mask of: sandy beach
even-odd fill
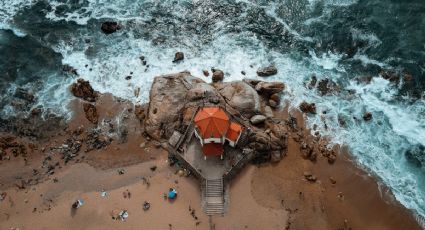
[[[388,191],[380,189],[374,179],[355,166],[348,154],[341,150],[335,163],[330,165],[325,158],[319,155],[315,163],[302,157],[299,138],[295,138],[299,132],[291,132],[288,144],[288,154],[277,164],[248,165],[230,184],[230,206],[226,215],[208,217],[201,209],[201,191],[197,180],[192,177],[182,177],[176,174],[176,168],[169,165],[166,151],[146,140],[138,129],[131,129],[126,143],[112,143],[105,148],[88,152],[78,156],[76,160],[65,165],[60,163],[54,174],[40,178],[37,183],[18,186],[21,178],[32,177],[32,169],[38,166],[44,154],[39,150],[34,150],[25,162],[20,156],[0,163],[1,190],[7,194],[1,203],[0,229],[176,229],[377,229],[420,229],[411,212],[400,205]],[[121,111],[123,107],[118,108],[121,104],[107,95],[99,99],[98,106],[102,119],[112,118],[118,114],[103,112],[104,108],[117,108],[109,111]],[[75,102],[74,108],[77,113],[69,124],[68,131],[91,126],[83,116],[81,105]],[[287,119],[289,113],[298,118],[298,127],[303,127],[302,114],[298,111],[289,111],[285,109],[275,114],[280,119]],[[162,196],[172,187],[178,189],[178,198],[171,203]],[[74,212],[70,207],[76,199],[84,199],[84,205]],[[127,210],[130,216],[124,221],[113,219],[122,210]],[[47,146],[62,142],[65,135],[48,140],[44,145]],[[318,178],[313,182],[306,180],[304,175],[307,170]],[[136,126],[137,120],[130,115],[125,124]],[[146,200],[152,205],[148,211],[143,210],[143,204]],[[305,135],[302,140],[308,141],[311,137],[304,128]],[[52,155],[52,162],[60,157]],[[107,196],[101,197],[102,191],[106,192]]]

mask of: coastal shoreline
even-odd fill
[[[39,167],[40,161],[46,157],[47,149],[60,145],[77,130],[83,129],[82,136],[97,125],[92,124],[86,119],[82,102],[77,99],[72,102],[71,107],[75,115],[68,124],[67,130],[39,145],[24,162],[21,156],[0,162],[1,182],[1,189],[7,193],[6,199],[0,203],[5,214],[0,219],[0,227],[26,229],[59,228],[65,224],[74,229],[82,228],[91,229],[113,229],[118,227],[123,229],[150,228],[147,222],[138,223],[137,216],[148,219],[152,225],[162,229],[169,229],[167,221],[176,229],[188,229],[190,225],[195,229],[209,229],[214,226],[218,229],[229,227],[233,229],[256,228],[260,227],[270,229],[336,229],[340,227],[356,229],[421,229],[414,219],[413,213],[405,208],[387,191],[381,192],[376,179],[370,176],[356,165],[346,151],[340,150],[335,163],[329,164],[327,158],[319,154],[315,161],[303,158],[301,142],[305,142],[319,148],[312,141],[315,137],[305,128],[303,114],[295,109],[288,112],[288,107],[275,111],[275,118],[286,122],[290,115],[296,118],[298,128],[288,133],[288,153],[280,162],[262,164],[257,167],[249,165],[236,178],[230,185],[230,210],[224,217],[214,216],[211,220],[201,211],[199,184],[192,178],[181,178],[175,174],[175,168],[167,166],[167,152],[161,148],[161,144],[143,135],[140,123],[135,113],[134,105],[108,94],[100,96],[96,104],[99,120],[112,120],[119,117],[118,121],[123,121],[127,131],[125,142],[113,141],[100,149],[86,152],[82,148],[78,156],[67,164],[63,164],[58,154],[51,154],[52,161],[60,162],[54,173],[40,177],[37,183],[15,186],[26,177],[31,177],[31,167]],[[172,204],[162,201],[162,193],[170,186],[177,186],[180,192],[178,200]],[[117,212],[118,207],[128,209],[131,215],[127,222],[122,223],[111,220],[110,212]],[[81,208],[75,216],[69,216],[69,205],[79,197],[84,197],[87,206]],[[143,198],[149,198],[154,209],[145,212],[140,208]],[[195,220],[186,212],[189,205],[197,210],[196,214],[200,222],[197,226]],[[111,195],[104,204],[98,197],[102,189],[109,190]],[[121,193],[127,189],[132,192],[133,198],[129,199],[123,198]],[[86,174],[94,177],[78,185],[78,180],[82,179]],[[315,176],[317,180],[311,181],[306,179],[306,171]],[[148,178],[151,184],[149,189],[142,177]],[[124,175],[119,175],[116,170],[125,169]],[[22,172],[13,171],[18,167],[24,168]],[[239,195],[249,189],[250,193]],[[158,166],[153,172],[151,166]],[[102,210],[96,209],[97,204]],[[131,201],[137,199],[136,203]]]

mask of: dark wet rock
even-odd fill
[[[404,73],[403,78],[404,81],[407,82],[414,80],[413,79],[413,75],[409,73]]]
[[[255,85],[255,89],[259,94],[268,95],[276,94],[281,93],[284,89],[285,87],[284,83],[280,82],[260,82]]]
[[[266,77],[271,76],[277,74],[278,71],[276,67],[272,66],[268,66],[268,67],[261,68],[257,70],[257,75],[262,77]]]
[[[317,114],[316,113],[316,108],[315,103],[308,103],[304,101],[305,102],[302,102],[299,106],[300,110],[305,113]]]
[[[383,70],[380,72],[380,76],[385,79],[391,82],[398,82],[400,80],[400,76],[399,75],[396,71],[392,70]]]
[[[369,75],[367,76],[365,76],[357,77],[356,80],[358,83],[367,84],[368,84],[372,81],[373,77]]]
[[[242,76],[243,75],[246,75],[246,72],[245,71],[241,71]]]
[[[346,119],[343,115],[339,114],[338,115],[338,119],[337,117],[339,125],[342,127],[346,127]]]
[[[76,69],[73,67],[67,64],[66,64],[62,66],[62,71],[68,73],[75,75],[79,76],[78,75],[77,69]]]
[[[93,89],[90,84],[89,81],[85,81],[85,80],[80,78],[80,79],[77,80],[77,82],[72,84],[71,87],[71,93],[76,97],[81,98],[85,100],[90,102],[94,102],[95,101],[97,96],[97,92],[93,90]]]
[[[213,73],[212,78],[212,82],[216,83],[217,82],[222,82],[224,79],[224,75],[223,71],[219,70],[215,70]]]
[[[405,152],[405,156],[408,161],[409,162],[419,168],[425,166],[425,147],[422,145],[416,145],[409,149]]]
[[[317,88],[321,94],[322,95],[327,95],[339,92],[340,90],[340,89],[339,85],[335,82],[327,78],[326,78],[319,81],[318,84]]]
[[[207,76],[208,78],[209,74],[208,70],[203,70],[203,74],[206,78]]]
[[[125,80],[131,80],[132,78],[132,76],[127,76],[126,75]]]
[[[111,34],[121,29],[121,26],[116,22],[111,21],[107,21],[103,23],[102,22],[101,29],[105,34]]]
[[[309,85],[308,83],[308,88],[311,89],[315,88],[317,83],[317,77],[314,75],[313,75],[310,80]]]
[[[15,90],[14,97],[15,97],[23,100],[30,103],[34,102],[35,98],[35,96],[27,89],[22,88],[18,88]]]
[[[251,124],[256,125],[260,124],[265,122],[266,118],[266,116],[262,115],[254,115],[250,120]]]
[[[43,109],[39,107],[35,108],[34,107],[31,111],[31,115],[36,116],[40,115],[43,111]]]
[[[372,117],[372,113],[368,112],[366,112],[363,114],[363,118],[365,121],[369,121],[372,120],[373,116]]]
[[[182,52],[176,52],[175,55],[173,62],[178,62],[184,60],[184,53]]]
[[[96,124],[98,123],[99,115],[98,115],[96,107],[93,104],[89,103],[84,103],[83,105],[83,109],[85,113],[85,116],[91,123]]]

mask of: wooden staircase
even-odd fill
[[[203,185],[202,192],[203,207],[204,211],[207,215],[224,214],[225,212],[225,202],[224,195],[223,180],[224,179],[221,178],[217,179],[209,179],[205,180]]]

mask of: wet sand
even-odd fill
[[[61,162],[59,157],[53,155],[52,161],[60,162],[53,175],[47,175],[41,178],[38,184],[28,185],[20,189],[15,186],[22,178],[31,177],[32,169],[41,167],[40,162],[45,154],[38,150],[43,146],[58,146],[65,138],[68,132],[47,141],[31,154],[26,163],[19,157],[0,162],[0,192],[7,192],[6,199],[0,202],[0,229],[180,229],[337,229],[341,227],[348,229],[421,229],[415,221],[411,212],[396,202],[389,191],[381,193],[375,180],[356,167],[347,153],[341,152],[333,165],[329,164],[325,158],[319,155],[315,163],[301,157],[300,144],[294,140],[294,133],[290,133],[288,153],[280,163],[257,166],[249,165],[230,183],[230,204],[228,212],[223,216],[214,216],[210,218],[203,213],[200,202],[201,198],[199,183],[193,177],[180,177],[175,174],[176,168],[168,166],[166,150],[156,147],[141,134],[139,121],[130,112],[124,120],[128,131],[128,138],[125,143],[113,142],[104,148],[80,154],[75,160],[66,165]],[[96,104],[101,118],[113,119],[121,112],[128,110],[127,106],[106,96]],[[86,129],[94,126],[83,117],[81,104],[75,103],[73,108],[77,113],[69,125],[70,132],[82,125]],[[178,190],[178,198],[173,203],[163,199],[163,195],[171,186]],[[86,203],[73,214],[70,205],[77,199],[83,199]],[[125,221],[111,219],[124,209],[128,210],[129,218]],[[319,179],[314,183],[306,180],[303,175],[305,171],[311,171]],[[145,212],[142,206],[144,201],[151,202],[151,208]],[[274,114],[283,120],[288,117],[287,111]],[[299,126],[303,127],[301,113],[293,112],[299,122]],[[123,193],[128,190],[131,194],[131,198],[124,198]],[[189,207],[195,210],[196,219],[190,214]],[[100,195],[103,189],[109,193],[105,198]],[[119,175],[118,169],[124,169],[125,174]],[[306,142],[311,139],[304,130]],[[332,184],[329,177],[333,177],[336,183]],[[155,171],[150,170],[151,166],[157,166]],[[142,148],[139,143],[146,143]]]

